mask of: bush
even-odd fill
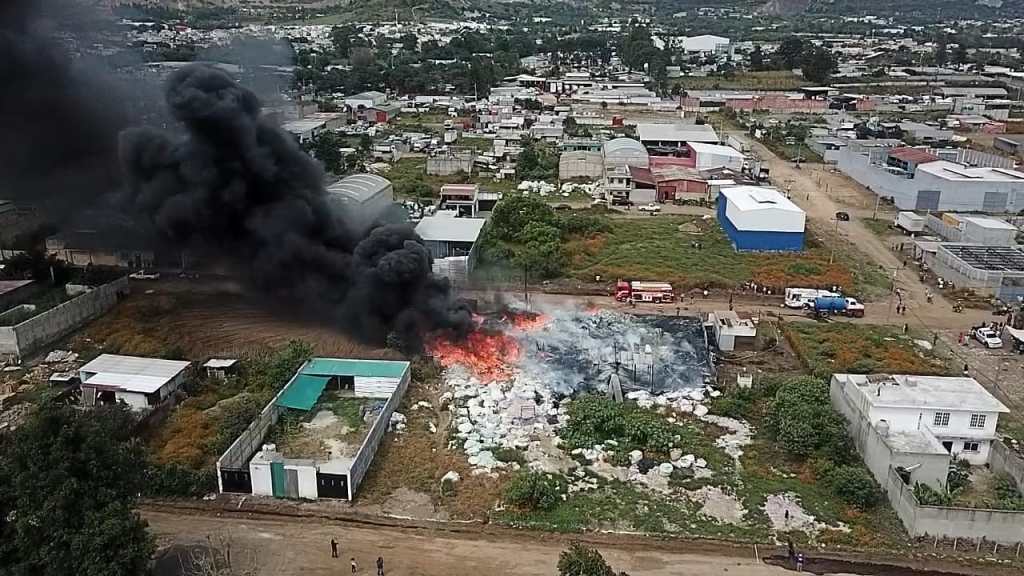
[[[863,510],[872,507],[878,500],[878,489],[873,478],[864,468],[857,466],[839,466],[832,471],[829,478],[831,487],[834,493],[845,502]]]
[[[504,495],[506,502],[514,506],[530,510],[549,510],[561,501],[563,495],[567,490],[563,479],[555,475],[531,471],[522,470],[514,476],[506,487]]]
[[[965,460],[956,460],[950,467],[947,476],[947,489],[952,494],[957,494],[970,485],[970,464]]]
[[[687,430],[676,424],[669,423],[664,417],[651,410],[642,408],[632,401],[619,403],[598,395],[582,395],[572,401],[569,407],[569,422],[562,434],[563,439],[570,448],[588,448],[608,440],[615,440],[619,445],[617,452],[627,453],[634,449],[667,453],[676,443],[676,437],[686,434]]]
[[[599,233],[608,232],[612,229],[606,217],[589,214],[572,213],[564,216],[559,216],[557,220],[557,226],[565,236],[581,236],[588,237]]]
[[[195,470],[191,468],[175,464],[163,464],[153,463],[146,469],[146,482],[144,488],[144,495],[148,497],[200,497],[217,490],[217,481],[215,469]]]
[[[768,409],[767,430],[779,443],[785,451],[796,456],[807,457],[816,452],[824,454],[836,454],[848,451],[846,431],[844,421],[831,407],[827,385],[821,380],[809,377],[801,377],[786,381],[778,390]]]
[[[952,503],[952,497],[949,493],[937,491],[927,485],[916,481],[913,492],[919,504],[929,506],[950,506]]]
[[[615,576],[615,573],[597,550],[583,546],[577,542],[573,542],[568,549],[560,553],[558,564],[558,570],[559,576]],[[624,572],[619,576],[625,576]]]
[[[496,460],[506,463],[517,463],[520,465],[526,465],[526,460],[525,456],[521,451],[514,448],[499,448],[492,451],[493,454]]]

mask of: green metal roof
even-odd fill
[[[312,409],[329,381],[330,376],[315,376],[299,373],[291,382],[275,402],[278,406],[308,411]]]
[[[401,378],[408,369],[410,363],[403,361],[363,360],[347,359],[314,358],[307,362],[300,372],[304,375],[376,377],[383,378]]]

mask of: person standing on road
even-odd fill
[[[384,576],[384,562],[383,558],[379,556],[376,562],[377,572],[377,576]]]
[[[338,543],[333,537],[330,542],[332,558],[337,558],[339,557],[338,552]]]
[[[354,576],[357,573],[358,567],[357,563],[354,557],[353,556],[350,560],[351,568],[351,572]]]
[[[796,569],[798,572],[802,572],[803,570],[804,559],[804,555],[800,552],[797,556],[796,561]]]

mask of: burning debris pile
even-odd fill
[[[472,465],[482,472],[518,465],[498,461],[493,450],[508,447],[525,452],[529,467],[550,472],[566,472],[575,464],[561,448],[557,431],[566,424],[572,399],[577,393],[590,392],[635,400],[641,407],[658,407],[702,417],[708,414],[702,402],[707,395],[716,396],[720,393],[705,385],[712,369],[700,323],[697,319],[644,317],[604,310],[591,312],[560,309],[537,314],[506,314],[496,318],[478,319],[477,326],[466,341],[454,343],[442,339],[428,344],[428,349],[445,368],[445,379],[451,395],[455,437]],[[704,461],[695,455],[672,452],[681,467],[698,467]],[[573,456],[603,461],[604,447],[595,447],[585,454],[573,450]],[[604,471],[613,476],[629,475],[629,469],[613,470],[608,466]]]

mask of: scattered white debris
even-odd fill
[[[663,463],[658,466],[658,471],[660,475],[667,478],[671,475],[675,468],[672,463]]]
[[[634,450],[629,453],[629,457],[631,464],[635,465],[640,462],[643,458],[643,452],[639,450]]]
[[[44,360],[44,363],[54,363],[73,362],[77,360],[78,354],[70,351],[62,350],[55,350],[48,353]]]
[[[447,483],[456,483],[460,481],[461,477],[457,471],[451,470],[444,475],[441,479],[441,484],[443,485]]]
[[[705,486],[697,490],[688,492],[689,497],[702,504],[701,513],[720,522],[731,524],[743,524],[746,511],[739,499],[733,494],[727,494],[718,486]]]
[[[556,185],[542,181],[537,181],[523,180],[517,187],[517,189],[527,195],[530,193],[536,193],[542,196],[546,196],[552,194],[556,191]]]
[[[425,401],[419,401],[412,406],[412,410],[427,409],[432,409],[432,403]]]
[[[752,442],[753,431],[748,423],[731,418],[717,415],[703,415],[700,420],[727,429],[729,433],[716,439],[716,445],[724,450],[727,454],[733,458],[735,466],[739,469],[741,465],[740,459],[743,454],[743,448]]]
[[[931,351],[933,347],[932,343],[926,340],[916,339],[912,341],[919,347],[925,350]]]
[[[406,428],[407,424],[406,423],[407,420],[405,415],[399,412],[393,412],[390,419],[389,423],[390,429],[395,431],[399,433],[403,432]]]
[[[840,523],[836,526],[830,526],[817,521],[815,517],[805,512],[800,503],[799,495],[792,493],[768,495],[763,508],[775,530],[782,531],[798,530],[811,534],[815,534],[827,529],[847,532],[851,529],[847,525]]]

